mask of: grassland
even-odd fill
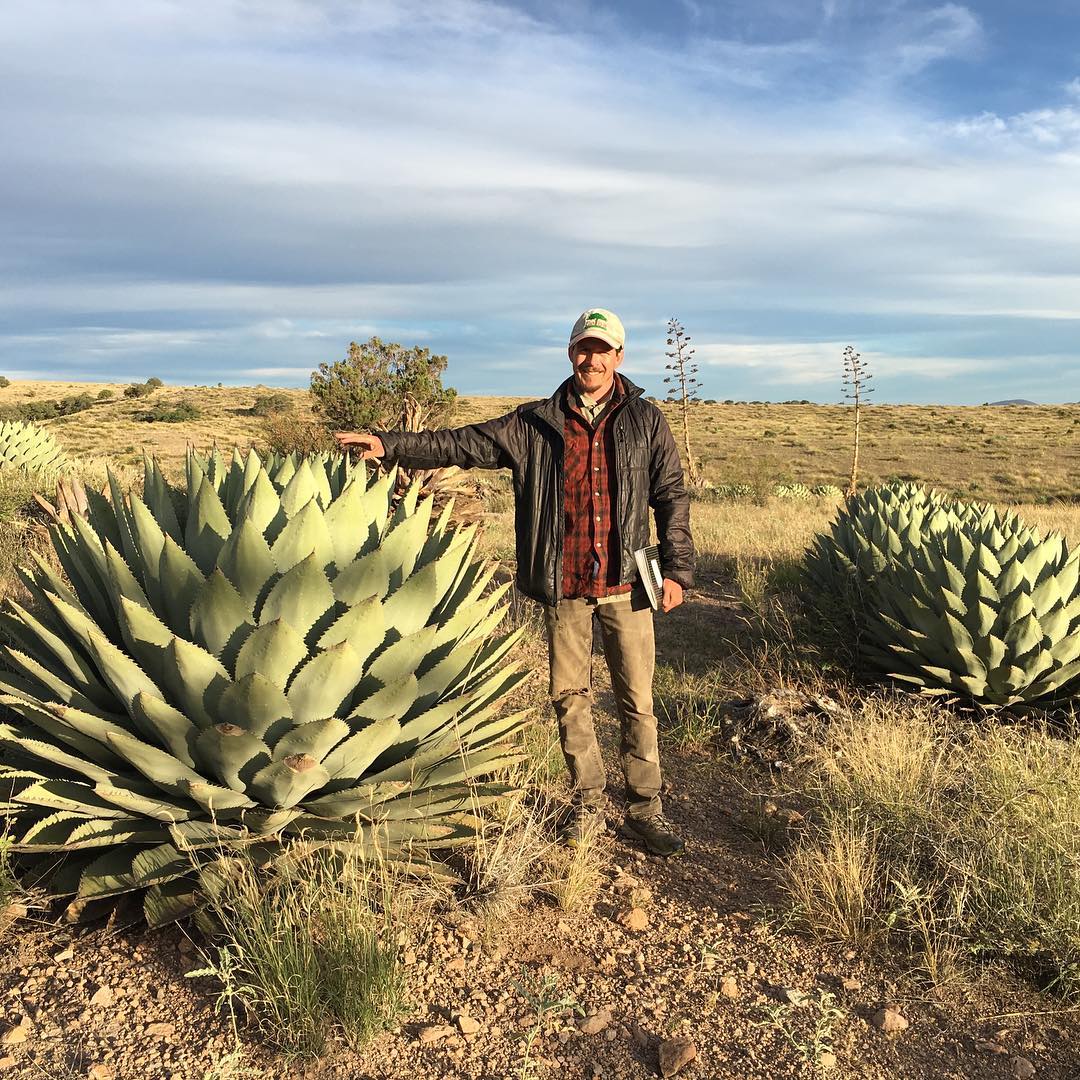
[[[900,478],[930,484],[960,497],[1003,502],[1041,503],[1080,500],[1080,405],[1044,406],[876,406],[867,407],[863,422],[860,481],[867,485]],[[107,455],[122,461],[137,461],[145,447],[170,467],[181,462],[186,445],[245,446],[260,439],[263,421],[249,412],[257,396],[268,393],[267,387],[165,386],[144,399],[123,399],[123,384],[16,382],[0,391],[0,405],[111,388],[117,396],[77,414],[45,423],[66,447],[84,456]],[[759,485],[781,482],[845,485],[850,463],[850,411],[841,405],[699,404],[693,411],[692,444],[707,480],[717,484],[743,482]],[[499,415],[527,399],[503,397],[468,397],[460,400],[454,423],[471,423]],[[203,411],[200,419],[187,424],[148,423],[140,419],[152,404],[177,402],[191,399]],[[308,394],[302,390],[275,391],[293,398],[298,422],[310,418]],[[674,428],[679,421],[675,407],[661,404]]]

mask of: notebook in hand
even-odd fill
[[[659,563],[659,547],[654,545],[635,550],[634,555],[639,575],[653,611],[660,609],[663,593],[663,577]]]

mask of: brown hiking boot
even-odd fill
[[[627,816],[619,830],[621,836],[627,839],[640,841],[650,853],[665,857],[681,854],[685,848],[685,843],[674,831],[661,813],[646,817],[637,817]]]
[[[604,806],[593,804],[578,804],[573,807],[572,815],[562,834],[562,841],[567,847],[575,848],[584,843],[591,837],[607,830],[607,821]]]

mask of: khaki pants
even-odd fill
[[[643,818],[661,812],[661,777],[652,691],[655,657],[652,611],[645,599],[632,599],[601,604],[585,599],[562,600],[556,607],[544,607],[550,662],[550,691],[558,723],[562,747],[577,799],[586,804],[603,803],[606,777],[591,715],[593,617],[598,621],[621,726],[620,756],[625,783],[628,815]]]

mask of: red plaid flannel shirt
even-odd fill
[[[602,597],[631,591],[632,584],[619,584],[619,536],[614,510],[615,488],[615,452],[610,420],[624,393],[620,378],[616,375],[611,401],[593,428],[580,412],[572,390],[567,391],[564,431],[564,532],[562,552],[563,566],[562,594],[565,598]],[[612,551],[616,553],[614,562],[609,558]]]

